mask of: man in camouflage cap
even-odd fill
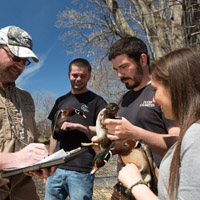
[[[35,109],[33,100],[31,96],[28,92],[16,87],[15,81],[23,71],[25,67],[30,64],[29,57],[31,57],[35,62],[39,61],[37,57],[32,50],[32,38],[27,32],[16,26],[10,26],[0,29],[0,170],[10,168],[17,167],[23,167],[31,165],[43,159],[48,155],[47,150],[43,144],[36,143],[39,137],[34,118]],[[1,170],[0,173],[0,200],[11,199],[23,200],[27,199],[32,200],[39,200],[34,183],[31,176],[28,176],[24,174],[17,175],[10,178],[1,178]],[[37,172],[32,172],[28,174],[42,177],[48,177],[53,171],[45,169],[41,173]]]
[[[33,44],[32,43],[32,39],[30,35],[25,31],[18,27],[14,26],[10,26],[0,29],[0,44],[3,44],[8,46],[10,50],[14,55],[18,57],[22,57],[27,58],[32,57],[35,62],[37,62],[39,61],[36,55],[33,53],[32,48]]]

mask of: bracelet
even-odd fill
[[[133,187],[139,184],[143,184],[147,186],[148,186],[148,183],[143,180],[139,180],[139,181],[135,183],[129,188],[125,190],[125,194],[129,196],[131,196],[132,195],[131,191]]]

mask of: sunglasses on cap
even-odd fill
[[[14,55],[2,46],[1,47],[7,54],[14,62],[18,62],[23,61],[23,64],[26,66],[30,65],[31,63],[28,59],[24,59],[16,56]]]

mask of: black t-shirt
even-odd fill
[[[85,111],[86,118],[83,118],[83,117],[79,115],[75,115],[70,118],[69,121],[73,123],[79,123],[86,126],[95,126],[96,124],[96,119],[99,112],[102,109],[106,106],[106,104],[105,100],[101,97],[90,91],[81,94],[75,95],[70,92],[67,94],[57,99],[53,108],[48,118],[52,121],[53,121],[55,113],[60,109],[75,108]],[[58,144],[60,145],[59,149],[64,149],[65,151],[69,151],[74,149],[80,147],[82,142],[91,142],[91,137],[77,130],[73,130],[71,131],[61,131],[63,136],[61,140],[60,140]],[[81,156],[73,160],[68,162],[60,167],[61,168],[78,171],[89,172],[91,171],[92,167],[92,161],[95,155],[94,151],[91,146],[88,153],[85,153]]]
[[[138,91],[129,90],[131,91],[129,91],[121,97],[118,104],[120,109],[119,110],[117,114],[117,116],[123,116],[133,124],[146,130],[162,134],[166,134],[168,133],[167,129],[170,127],[175,125],[175,122],[171,120],[165,118],[159,106],[153,103],[153,100],[154,92],[150,84]],[[153,153],[154,158],[158,166],[161,160],[161,157]]]

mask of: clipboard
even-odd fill
[[[66,154],[65,156],[58,159],[54,159],[50,161],[39,163],[37,163],[33,165],[21,168],[8,169],[2,170],[2,175],[1,173],[2,178],[5,178],[27,172],[41,170],[39,169],[47,168],[52,166],[56,166],[62,164],[63,164],[76,158],[80,156],[88,151],[88,148],[86,147],[80,147],[73,150],[66,152]]]

